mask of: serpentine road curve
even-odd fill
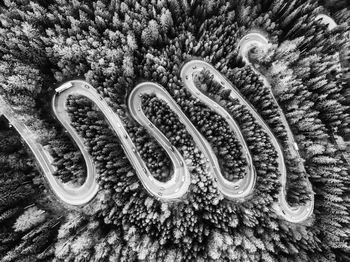
[[[70,120],[65,105],[69,95],[81,95],[86,97],[92,101],[102,112],[106,118],[109,124],[117,135],[128,158],[135,169],[142,183],[148,192],[153,195],[164,200],[175,199],[184,195],[187,191],[188,187],[190,184],[190,176],[186,166],[185,161],[181,155],[176,149],[172,147],[170,143],[164,135],[155,127],[148,122],[146,127],[150,133],[154,136],[170,157],[173,165],[173,174],[171,179],[166,182],[160,182],[153,177],[142,159],[124,126],[123,122],[120,118],[110,107],[107,103],[98,93],[93,87],[84,81],[76,80],[68,82],[70,86],[55,96],[54,101],[55,114],[58,116],[59,120],[73,137],[80,135],[69,129],[73,129],[70,124]]]
[[[143,94],[153,94],[167,103],[171,110],[176,113],[179,118],[193,138],[196,144],[204,155],[209,163],[209,169],[214,176],[214,180],[221,193],[227,198],[233,200],[241,201],[253,191],[255,183],[255,172],[249,152],[244,140],[237,126],[234,127],[241,136],[243,145],[248,150],[244,152],[249,162],[249,168],[248,173],[244,181],[231,182],[224,178],[221,173],[218,161],[209,143],[194,126],[174,100],[165,90],[162,86],[151,82],[144,82],[135,87],[129,96],[128,102],[128,106],[133,116],[140,124],[144,126],[150,131],[150,123],[148,119],[144,114],[141,108],[142,102],[141,98]],[[221,107],[219,108],[223,111],[219,111],[228,118],[231,126],[236,124],[229,114]],[[213,103],[210,99],[205,96],[200,96],[201,101],[206,102],[209,100]],[[216,102],[214,107],[216,108]]]
[[[220,171],[218,161],[209,144],[187,118],[173,99],[162,87],[154,83],[146,82],[139,84],[131,93],[128,100],[128,105],[132,116],[154,136],[170,157],[173,165],[173,176],[168,182],[159,182],[153,177],[137,151],[135,146],[123,125],[123,121],[119,117],[93,87],[84,81],[78,80],[69,81],[57,89],[52,101],[52,105],[55,115],[77,144],[82,153],[87,166],[87,177],[83,185],[77,188],[64,185],[53,175],[55,171],[47,154],[41,145],[36,142],[28,128],[17,120],[9,107],[1,111],[21,135],[32,151],[44,172],[46,178],[55,194],[63,201],[72,205],[84,205],[94,198],[98,191],[98,185],[96,179],[96,170],[91,157],[84,147],[83,140],[71,125],[69,116],[66,109],[66,103],[68,96],[72,94],[85,96],[98,106],[121,142],[124,150],[136,171],[143,185],[150,194],[162,200],[174,200],[183,196],[188,190],[191,180],[185,161],[177,149],[172,146],[168,140],[149,120],[143,113],[141,105],[141,98],[143,94],[153,94],[167,102],[170,107],[179,117],[207,159],[209,169],[213,175],[218,188],[227,199],[246,201],[246,197],[252,193],[255,187],[256,175],[249,151],[237,125],[228,112],[198,90],[193,81],[193,73],[205,68],[210,70],[214,75],[215,79],[226,88],[231,88],[231,97],[239,99],[240,103],[246,106],[268,135],[278,154],[278,163],[281,174],[280,180],[282,187],[278,197],[278,201],[273,205],[275,212],[287,221],[298,223],[303,221],[311,215],[313,210],[313,203],[299,207],[290,207],[286,201],[285,187],[286,183],[286,170],[282,151],[275,137],[257,112],[225,78],[209,64],[200,60],[191,60],[182,67],[181,75],[186,87],[193,95],[225,118],[241,141],[248,161],[248,172],[245,178],[237,182],[230,182],[223,177]]]
[[[75,130],[71,127],[66,129],[74,136],[72,136],[82,153],[87,166],[87,176],[85,181],[82,186],[76,187],[68,186],[62,183],[54,176],[55,168],[52,164],[49,154],[41,144],[36,142],[36,137],[33,133],[27,126],[17,119],[16,115],[3,99],[0,99],[1,107],[3,115],[7,118],[10,124],[14,127],[24,140],[33,153],[43,172],[46,179],[52,190],[58,198],[68,204],[75,205],[81,205],[85,204],[94,198],[98,191],[98,186],[95,180],[96,171],[90,157],[84,148],[82,139],[78,136],[75,136]]]
[[[291,153],[299,159],[301,164],[302,159],[298,150],[297,144],[288,122],[272,91],[272,87],[267,80],[250,62],[248,58],[248,51],[255,46],[258,46],[264,48],[268,48],[269,42],[267,38],[260,33],[249,33],[242,38],[238,45],[240,53],[245,63],[251,66],[252,70],[262,79],[265,86],[269,88],[272,98],[277,106],[281,116],[281,120],[286,129]],[[277,214],[289,221],[296,223],[304,221],[312,215],[314,207],[314,194],[311,183],[307,179],[308,189],[311,193],[311,200],[306,203],[305,205],[297,207],[291,207],[286,200],[286,185],[287,179],[286,174],[286,170],[281,171],[282,175],[280,179],[283,188],[280,192],[278,202],[274,204],[274,208]],[[270,138],[275,141],[273,143],[277,151],[282,164],[283,158],[283,153],[276,139],[266,124],[263,127],[271,133]],[[303,164],[302,164],[301,168],[305,171]],[[265,122],[261,119],[262,123]]]

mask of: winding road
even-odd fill
[[[57,91],[52,100],[52,109],[58,120],[72,137],[82,153],[87,167],[87,177],[83,185],[79,187],[70,187],[62,183],[53,175],[55,171],[49,156],[43,147],[35,141],[33,134],[26,126],[16,119],[15,115],[8,106],[2,106],[2,112],[23,138],[33,152],[43,171],[47,180],[55,194],[63,201],[72,205],[84,205],[94,198],[98,191],[98,185],[96,179],[97,172],[92,159],[84,146],[83,140],[71,125],[71,121],[67,112],[66,103],[69,95],[80,95],[88,98],[99,108],[118,137],[127,156],[146,190],[152,195],[163,201],[178,199],[185,195],[191,183],[190,173],[183,157],[158,128],[151,123],[142,110],[142,94],[154,94],[159,98],[165,101],[179,118],[193,138],[198,147],[203,153],[208,163],[207,167],[209,172],[213,175],[214,182],[225,197],[231,200],[245,201],[254,191],[256,180],[256,174],[250,153],[239,127],[235,121],[227,111],[201,92],[195,85],[193,79],[194,73],[207,69],[213,73],[215,79],[225,87],[231,89],[231,97],[239,100],[241,104],[246,106],[253,116],[264,129],[276,150],[278,155],[278,167],[281,174],[280,181],[282,186],[277,201],[273,206],[276,213],[286,220],[295,223],[301,222],[308,218],[313,212],[313,200],[305,206],[295,207],[290,207],[286,201],[286,170],[282,150],[276,139],[262,118],[233,85],[214,68],[206,62],[199,60],[191,60],[182,67],[180,75],[186,87],[191,93],[195,97],[226,119],[228,123],[242,144],[248,164],[246,177],[236,182],[231,182],[224,178],[220,171],[218,160],[208,142],[192,124],[171,96],[159,85],[149,82],[145,82],[136,86],[128,97],[128,105],[131,115],[141,125],[145,127],[148,131],[159,143],[170,157],[173,167],[173,174],[170,180],[166,182],[160,182],[153,177],[141,157],[126,130],[121,119],[91,85],[81,80],[69,81],[55,90]],[[245,50],[247,43],[251,46],[248,40],[260,41],[262,36],[254,36],[241,42],[241,50]]]
[[[256,172],[254,167],[252,158],[245,140],[237,123],[226,110],[213,100],[201,92],[196,86],[193,79],[194,73],[202,70],[206,63],[200,60],[192,60],[183,65],[180,76],[186,88],[189,90],[192,95],[224,118],[234,132],[242,146],[243,154],[247,161],[247,173],[243,179],[233,182],[226,180],[218,168],[215,169],[214,176],[217,180],[217,186],[226,198],[241,201],[247,200],[245,198],[253,193],[256,181]],[[204,153],[204,150],[211,150],[205,154],[209,154],[213,155],[211,163],[217,162],[215,155],[208,141],[202,138],[207,149],[201,149]]]
[[[17,119],[16,115],[3,99],[0,99],[2,113],[7,118],[9,122],[18,132],[32,151],[44,174],[46,179],[52,190],[59,199],[70,205],[82,205],[87,203],[94,198],[98,191],[98,186],[95,177],[96,171],[90,157],[87,153],[83,146],[83,142],[81,138],[77,136],[75,131],[72,127],[68,127],[67,130],[76,142],[84,157],[87,167],[87,176],[85,181],[81,187],[75,187],[69,186],[59,181],[59,179],[54,176],[55,170],[48,152],[41,144],[36,141],[36,136],[27,126]],[[60,115],[56,115],[59,119]]]
[[[146,165],[137,151],[136,147],[125,128],[121,119],[91,85],[82,80],[75,80],[67,83],[69,87],[60,93],[55,95],[54,100],[53,107],[59,110],[55,109],[55,113],[58,117],[60,122],[64,125],[73,137],[75,136],[79,137],[78,133],[71,132],[70,129],[75,129],[71,126],[69,117],[65,105],[69,95],[81,95],[91,100],[102,112],[113,130],[118,137],[122,145],[123,149],[131,163],[135,169],[143,185],[149,193],[164,200],[176,199],[179,198],[185,194],[190,184],[190,176],[185,161],[179,152],[174,148],[171,145],[167,138],[154,126],[148,121],[143,122],[151,135],[155,137],[161,146],[162,146],[169,156],[173,165],[173,176],[168,182],[161,182],[155,179],[151,174]],[[137,108],[132,108],[137,110],[132,113],[139,114]]]
[[[226,198],[233,200],[241,201],[253,191],[255,183],[255,172],[249,152],[244,140],[241,140],[246,148],[246,156],[249,162],[249,173],[243,181],[231,182],[224,178],[220,171],[220,167],[217,159],[209,143],[194,126],[174,100],[165,90],[162,86],[151,82],[144,82],[135,87],[129,96],[128,103],[129,108],[133,116],[140,124],[144,126],[150,131],[152,125],[148,119],[144,114],[142,110],[142,95],[147,94],[153,94],[167,103],[170,108],[179,118],[193,138],[196,144],[207,160],[209,171],[213,174],[216,185]],[[226,115],[229,120],[231,126],[236,125],[234,121],[228,113],[220,106],[220,112]],[[201,100],[207,102],[208,100],[213,101],[202,94]],[[196,88],[192,90],[192,86],[187,86],[189,90],[199,92]],[[243,137],[238,129],[239,134]],[[238,128],[238,125],[233,128]],[[214,106],[216,109],[216,102]]]
[[[285,219],[291,222],[298,223],[303,221],[310,217],[313,213],[314,205],[314,194],[311,183],[307,179],[308,189],[311,193],[311,200],[306,203],[305,205],[297,207],[293,207],[288,204],[286,200],[286,193],[287,173],[285,167],[284,168],[283,152],[278,142],[273,134],[258,113],[255,113],[255,117],[269,134],[271,140],[278,154],[280,171],[282,175],[280,181],[282,188],[279,194],[278,202],[273,205],[275,212]],[[249,33],[241,39],[238,45],[241,56],[248,66],[249,64],[254,72],[261,77],[265,86],[269,88],[270,92],[275,104],[278,106],[279,115],[284,126],[286,128],[290,153],[298,159],[299,159],[300,166],[306,175],[306,171],[302,163],[303,161],[298,150],[297,144],[288,122],[272,91],[272,87],[267,80],[250,62],[248,58],[248,53],[250,49],[256,46],[264,48],[268,48],[269,42],[267,38],[260,33]],[[255,111],[250,105],[248,107]]]

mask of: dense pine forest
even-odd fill
[[[100,0],[96,1],[74,0],[2,0],[0,4],[0,210],[0,261],[209,261],[283,261],[350,262],[350,5],[347,0],[229,0]],[[171,183],[176,170],[167,151],[180,152],[190,176],[190,184],[185,195],[175,200],[164,200],[149,193],[106,115],[92,100],[79,94],[69,94],[64,108],[74,129],[82,140],[95,168],[98,192],[89,203],[79,206],[70,205],[55,195],[34,154],[11,122],[10,115],[28,128],[29,136],[50,156],[55,178],[66,187],[77,188],[87,180],[88,167],[85,163],[83,154],[64,126],[60,124],[51,106],[56,88],[73,79],[84,80],[97,90],[101,101],[105,101],[119,117],[127,133],[124,138],[136,145],[132,150],[144,163],[152,179],[162,183]],[[251,156],[256,179],[253,193],[243,201],[228,198],[223,195],[208,168],[208,163],[183,119],[156,93],[142,96],[140,109],[149,121],[148,126],[157,128],[172,145],[168,150],[132,117],[128,102],[131,91],[144,80],[162,85],[210,147],[217,160],[223,177],[231,184],[248,177],[250,165],[246,150]],[[232,117],[241,131],[247,150],[225,117],[190,92],[180,77],[181,67],[192,58],[206,61],[218,70],[246,100],[247,105],[232,96],[233,91],[217,79],[212,71],[204,69],[193,74],[194,86]],[[255,109],[271,131],[282,151],[287,176],[286,200],[293,209],[315,200],[312,216],[300,223],[292,223],[280,217],[274,210],[281,188],[278,152],[266,131],[250,111],[249,106]],[[239,51],[240,40],[250,32],[259,33],[269,40],[268,48],[254,45],[247,54],[249,64]],[[337,25],[333,29],[316,17],[321,14],[331,17]],[[290,136],[294,137],[296,143],[290,143]]]

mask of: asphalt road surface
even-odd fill
[[[84,153],[87,152],[83,149],[82,142],[78,136],[73,136],[85,158],[88,170],[87,177],[83,185],[79,187],[74,187],[66,185],[59,181],[59,179],[54,176],[55,171],[55,167],[51,165],[51,160],[48,153],[41,144],[36,142],[36,135],[24,124],[20,121],[10,107],[1,99],[0,101],[2,113],[21,136],[33,153],[41,168],[52,190],[59,199],[71,205],[82,205],[87,203],[96,195],[98,188],[94,178],[96,173],[94,166],[89,160],[88,162],[86,157],[90,158]]]
[[[231,182],[224,178],[218,167],[213,174],[217,181],[217,186],[226,198],[242,201],[246,200],[246,198],[253,193],[256,180],[256,173],[253,164],[252,158],[247,145],[239,127],[235,121],[227,111],[213,100],[205,95],[195,86],[193,78],[194,73],[202,70],[204,62],[199,60],[191,60],[182,67],[180,75],[185,86],[191,93],[196,98],[220,115],[225,118],[225,119],[241,144],[243,152],[242,152],[246,159],[248,165],[246,174],[244,178],[235,182]],[[207,154],[211,154],[213,159],[211,163],[217,160],[214,153],[213,153],[209,144],[203,137],[203,144],[211,151]]]
[[[313,199],[307,205],[298,207],[290,207],[286,201],[286,170],[282,150],[276,139],[264,121],[251,105],[243,97],[237,89],[232,85],[216,70],[212,66],[201,60],[191,60],[182,67],[181,76],[187,89],[198,99],[225,118],[243,146],[245,156],[248,161],[247,173],[244,179],[236,182],[230,182],[222,176],[217,159],[209,144],[187,118],[173,99],[161,86],[150,82],[145,82],[136,86],[129,97],[128,104],[132,116],[153,135],[170,157],[173,167],[173,176],[168,182],[157,181],[151,174],[125,129],[123,122],[94,88],[85,81],[75,80],[65,83],[65,88],[61,91],[56,93],[52,101],[53,110],[57,118],[74,140],[82,153],[87,167],[87,177],[83,185],[77,188],[66,186],[53,176],[54,170],[49,157],[41,145],[36,142],[32,133],[25,125],[18,121],[9,107],[3,105],[2,112],[5,116],[21,135],[32,151],[43,170],[46,178],[55,194],[66,203],[73,205],[84,205],[94,198],[98,191],[98,185],[96,181],[96,171],[91,157],[84,147],[83,140],[77,133],[71,125],[69,116],[66,109],[66,102],[69,95],[82,95],[91,100],[102,112],[110,125],[120,140],[125,153],[135,169],[143,185],[150,194],[162,200],[174,200],[180,198],[186,193],[191,182],[190,174],[185,161],[177,149],[172,146],[168,140],[149,120],[143,113],[141,105],[141,98],[143,94],[153,94],[165,101],[178,116],[204,155],[208,164],[208,169],[213,176],[214,182],[227,199],[243,201],[254,192],[256,174],[248,148],[237,124],[227,111],[197,89],[193,81],[193,74],[205,68],[209,70],[214,74],[214,78],[226,88],[233,90],[230,95],[239,100],[241,104],[245,105],[253,116],[264,129],[276,150],[278,155],[278,165],[281,175],[280,180],[282,187],[277,201],[273,206],[276,213],[286,220],[296,223],[306,220],[313,213]],[[267,45],[267,41],[262,35],[255,33],[242,38],[240,45],[244,59],[246,59],[246,52],[255,44]]]
[[[141,107],[141,97],[145,94],[155,94],[160,99],[166,102],[170,108],[179,118],[186,128],[186,129],[193,138],[200,151],[204,154],[207,163],[208,171],[213,175],[214,182],[222,193],[228,198],[233,200],[243,200],[250,191],[245,189],[249,186],[252,187],[250,183],[255,182],[250,179],[246,179],[243,181],[235,182],[231,182],[224,178],[222,175],[218,161],[209,143],[194,126],[174,100],[161,85],[150,82],[145,82],[138,85],[132,92],[129,97],[128,104],[130,110],[136,120],[142,125],[149,128],[149,120],[143,113]],[[255,173],[249,152],[247,152],[248,158],[251,160],[250,167],[251,176],[255,176]],[[204,96],[199,99],[209,99]],[[249,181],[248,185],[245,181]],[[179,186],[175,185],[173,186],[177,187]],[[184,188],[179,189],[183,190]]]
[[[268,39],[263,35],[259,33],[250,33],[242,38],[238,45],[240,53],[246,64],[251,66],[255,73],[260,76],[264,83],[269,89],[274,102],[278,107],[282,122],[286,130],[289,143],[289,150],[292,155],[299,159],[300,168],[306,173],[301,156],[300,156],[295,139],[288,122],[272,91],[271,86],[267,80],[250,62],[248,58],[248,52],[252,47],[257,46],[264,48],[268,48]],[[304,221],[312,215],[314,207],[314,195],[310,181],[308,179],[308,189],[311,193],[311,200],[304,205],[297,207],[293,207],[288,204],[286,200],[286,188],[287,176],[286,171],[284,168],[280,181],[282,185],[282,189],[279,194],[278,202],[274,204],[274,208],[277,214],[278,214],[286,220],[296,223]],[[274,145],[277,150],[280,160],[280,166],[284,164],[283,157],[283,153],[276,139],[272,138],[273,134],[270,132],[272,140],[275,140]],[[270,129],[265,124],[264,128]]]
[[[147,120],[146,127],[151,134],[160,143],[171,159],[173,166],[173,176],[169,181],[165,182],[158,181],[153,177],[142,159],[129,135],[126,130],[121,119],[91,85],[86,82],[78,80],[68,82],[71,86],[63,91],[56,95],[57,103],[53,103],[56,110],[54,114],[62,116],[59,119],[71,134],[73,137],[80,137],[72,132],[68,129],[73,129],[70,124],[70,120],[65,107],[66,101],[69,95],[81,95],[91,100],[101,111],[103,113],[109,124],[121,142],[123,149],[134,168],[143,185],[149,193],[164,200],[177,199],[187,192],[188,187],[190,183],[190,177],[184,160],[178,151],[172,147],[170,143],[162,133],[148,121]],[[137,115],[142,112],[135,108],[137,112],[132,112]]]

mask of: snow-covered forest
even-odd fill
[[[350,261],[350,3],[345,0],[229,0],[100,0],[96,1],[74,0],[0,0],[0,261],[201,261],[205,262],[248,261],[321,261]],[[55,180],[64,185],[62,190],[73,191],[83,185],[89,178],[90,167],[86,160],[91,158],[93,179],[98,188],[89,203],[72,205],[55,193],[55,185],[49,180],[41,159],[34,153],[30,142],[47,158]],[[156,92],[143,94],[138,109],[147,119],[147,125],[140,124],[130,106],[131,94],[137,85],[145,81],[162,85],[165,96]],[[99,103],[78,92],[79,85],[72,85],[63,108],[54,110],[58,87],[77,79],[85,81],[91,86],[81,85],[91,94],[97,90]],[[187,61],[203,60],[217,70],[192,68],[193,87],[186,82],[182,74]],[[163,191],[152,194],[150,185],[154,180],[156,185],[183,183],[180,197],[165,199],[168,188],[158,187]],[[220,186],[221,181],[239,195],[245,194],[238,187],[240,181],[252,181],[252,191],[243,197],[231,197]],[[74,131],[82,140],[87,156],[81,151],[76,139],[57,116],[63,109]],[[103,109],[108,107],[119,118],[120,136]],[[172,147],[165,147],[149,129],[157,129]],[[296,210],[304,210],[307,214],[301,219],[285,219]],[[214,160],[209,159],[198,143],[201,138]],[[172,179],[186,170],[189,181]],[[146,164],[141,168],[137,166],[138,161]],[[178,163],[173,160],[179,155]]]

